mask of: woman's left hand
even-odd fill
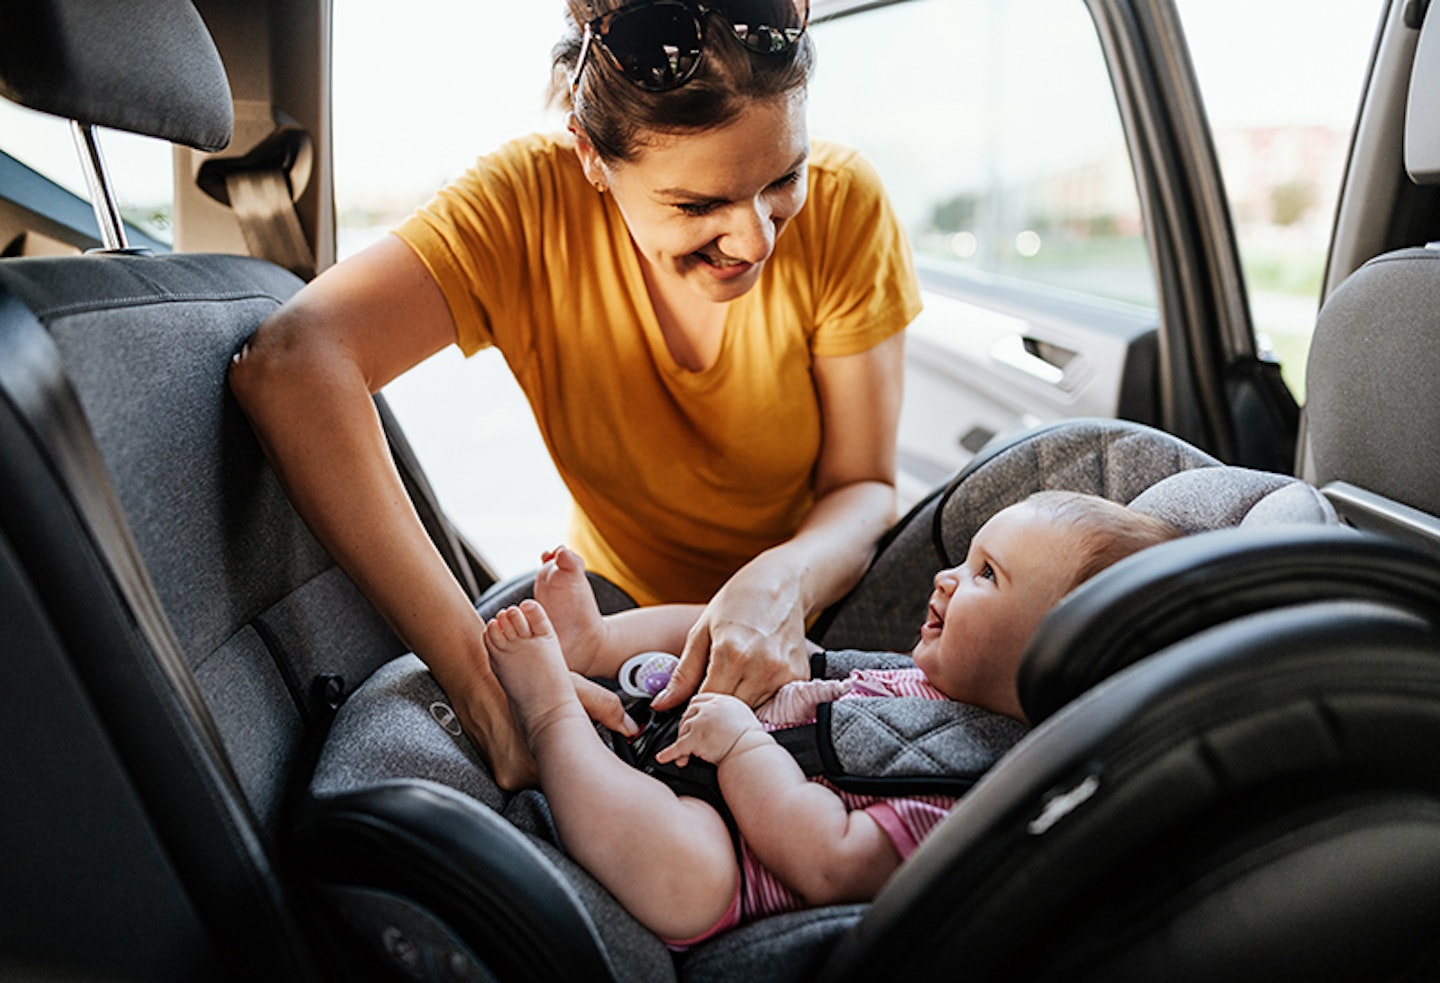
[[[690,632],[681,659],[668,687],[651,702],[657,711],[680,705],[697,691],[731,694],[753,707],[763,703],[788,681],[809,678],[809,651],[805,638],[805,612],[799,576],[771,557],[762,555],[736,573],[711,600]]]

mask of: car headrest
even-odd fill
[[[1169,433],[1128,421],[1082,418],[1041,426],[981,455],[949,485],[942,495],[935,515],[933,539],[942,566],[951,566],[963,560],[975,533],[993,514],[1041,490],[1057,489],[1094,494],[1125,505],[1160,480],[1184,470],[1218,466],[1220,462]]]
[[[1404,159],[1407,172],[1418,185],[1440,183],[1440,25],[1438,16],[1426,16],[1422,24],[1412,66],[1406,113],[1404,140]]]
[[[1131,508],[1168,521],[1188,534],[1237,526],[1250,527],[1295,523],[1311,525],[1330,525],[1338,522],[1333,506],[1316,488],[1294,477],[1232,466],[1189,469],[1164,478],[1136,496],[1129,504]]]
[[[117,3],[88,0],[6,0],[0,7],[0,95],[29,108],[87,124],[128,131],[208,151],[220,150],[230,142],[233,125],[233,109],[227,75],[210,34],[190,0],[126,0]]]

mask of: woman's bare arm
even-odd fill
[[[320,275],[265,322],[230,367],[230,385],[254,427],[291,500],[316,535],[409,647],[425,661],[454,705],[465,728],[487,756],[502,787],[517,787],[533,780],[534,765],[514,729],[505,697],[491,671],[483,640],[483,624],[421,525],[392,461],[371,395],[398,375],[455,341],[455,327],[443,294],[415,253],[398,238],[389,237]]]

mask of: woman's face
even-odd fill
[[[609,164],[599,159],[585,139],[577,139],[577,149],[589,179],[608,188],[623,215],[639,255],[663,289],[681,287],[711,302],[728,302],[746,293],[757,281],[786,223],[800,211],[807,197],[806,162],[809,151],[805,95],[802,91],[750,104],[731,122],[715,129],[677,134],[651,134],[642,140],[642,151],[630,161]]]

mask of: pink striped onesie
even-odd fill
[[[942,700],[950,698],[931,686],[920,669],[878,670],[860,669],[841,680],[814,680],[793,682],[785,686],[756,712],[767,731],[814,722],[818,704],[862,697],[887,697],[906,696]],[[819,776],[810,778],[836,791],[849,811],[863,810],[870,814],[891,839],[902,859],[910,855],[922,839],[944,819],[958,799],[948,796],[881,797],[853,794],[840,790]],[[696,938],[670,941],[672,948],[686,948],[743,923],[762,917],[805,908],[805,904],[760,863],[743,839],[741,845],[742,878],[736,901],[715,926]]]

